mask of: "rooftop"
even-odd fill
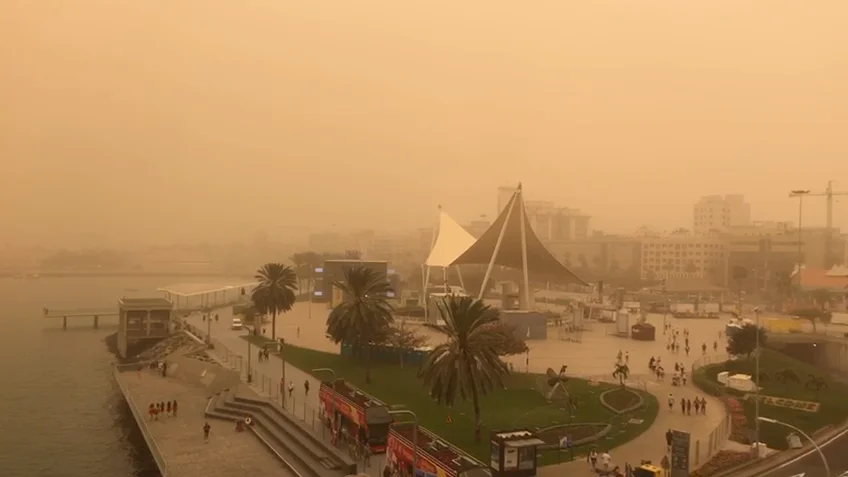
[[[258,283],[254,281],[248,283],[243,279],[235,279],[233,280],[228,280],[208,282],[193,282],[172,284],[158,289],[158,291],[167,292],[181,297],[192,296],[222,291],[244,288],[249,292]]]
[[[371,397],[365,394],[358,389],[350,385],[342,379],[338,379],[336,382],[335,392],[339,395],[345,398],[364,409],[373,406],[386,406],[378,401],[372,400]],[[333,385],[332,381],[323,381],[321,386],[325,385],[331,389],[332,389]]]
[[[150,297],[152,298],[133,298],[123,297],[119,300],[119,304],[121,307],[136,308],[145,308],[170,309],[174,306],[170,301],[164,298]]]
[[[424,428],[419,427],[417,435],[418,445],[420,451],[439,462],[447,468],[459,473],[467,470],[481,467],[480,463],[473,460],[460,453],[451,445],[440,439],[434,434]],[[410,422],[400,422],[393,425],[390,432],[398,435],[407,441],[411,446],[414,423]]]

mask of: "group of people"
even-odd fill
[[[680,330],[673,328],[670,324],[666,324],[666,329],[670,331],[671,333],[666,346],[666,349],[676,354],[680,352],[680,345],[678,342],[678,337],[680,333]],[[688,329],[684,327],[683,334],[684,350],[687,356],[689,356],[691,350],[690,346],[689,333]],[[706,354],[708,347],[706,342],[702,342],[701,348],[703,356]],[[717,352],[718,346],[718,341],[713,341],[713,348],[714,352]]]
[[[270,352],[269,352],[268,348],[263,348],[258,350],[258,361],[260,362],[264,361],[268,361],[270,356]]]
[[[695,409],[695,414],[706,414],[706,405],[707,403],[705,398],[696,396],[694,400],[685,398],[680,399],[680,403],[681,413],[685,415],[691,415],[693,406]],[[668,404],[669,412],[673,412],[675,403],[675,399],[672,393],[669,393],[668,398]]]
[[[178,405],[176,400],[164,402],[154,403],[149,404],[149,417],[151,421],[158,420],[160,415],[162,416],[177,417]]]

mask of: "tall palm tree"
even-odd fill
[[[272,316],[272,339],[276,340],[276,318],[278,314],[291,310],[296,301],[297,277],[293,269],[280,263],[271,262],[264,265],[257,270],[255,277],[258,283],[252,294],[252,299],[258,312],[263,314]]]
[[[393,323],[393,309],[387,298],[392,289],[385,275],[367,267],[353,267],[344,271],[344,281],[333,283],[343,292],[344,300],[331,311],[327,319],[327,334],[337,343],[346,342],[357,346],[365,351],[366,383],[371,383],[371,344],[385,334],[386,329]]]
[[[444,335],[448,341],[434,349],[423,364],[419,376],[423,378],[431,396],[441,404],[452,406],[458,395],[463,399],[472,399],[475,421],[474,433],[476,442],[480,442],[481,424],[480,395],[484,395],[494,389],[503,387],[503,379],[508,372],[507,366],[499,357],[495,345],[500,339],[494,326],[487,326],[499,321],[498,311],[489,307],[481,301],[466,297],[449,296],[438,309],[445,325],[425,324],[429,329]]]

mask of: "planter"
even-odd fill
[[[574,423],[552,426],[536,431],[537,437],[543,440],[546,444],[538,446],[539,450],[555,450],[560,448],[559,445],[560,439],[568,434],[572,434],[572,446],[577,447],[591,443],[603,438],[610,432],[612,426],[605,423]]]
[[[613,413],[620,415],[632,412],[644,406],[644,399],[640,394],[626,388],[618,387],[603,392],[599,397],[602,405]],[[624,398],[628,398],[624,405],[621,404]]]

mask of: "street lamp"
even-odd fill
[[[247,382],[248,384],[252,383],[251,362],[251,343],[250,338],[251,330],[247,327],[247,333],[248,337],[247,342],[248,349],[247,354],[248,361],[247,362]]]
[[[757,456],[759,459],[760,427],[760,354],[761,354],[759,337],[760,335],[760,312],[759,307],[755,307],[754,309],[756,320],[755,348],[756,352],[755,361],[755,383],[756,387],[755,400],[755,428],[757,451]]]
[[[312,373],[325,372],[330,373],[333,379],[332,384],[333,393],[332,398],[331,421],[331,431],[335,432],[335,422],[337,391],[337,385],[336,387],[337,379],[336,374],[334,370],[329,368],[315,368],[317,369],[312,369]]]
[[[797,264],[798,283],[800,289],[802,281],[801,275],[802,254],[802,236],[801,238],[802,227],[803,196],[810,194],[810,190],[805,190],[797,189],[791,191],[789,197],[799,197],[799,210],[798,233],[798,266]]]
[[[412,439],[413,441],[413,475],[416,475],[417,464],[419,451],[418,450],[418,432],[419,422],[418,418],[416,414],[410,410],[406,409],[390,409],[389,412],[392,415],[399,415],[404,414],[412,417],[414,423]]]
[[[774,419],[761,416],[757,418],[760,421],[780,425],[791,429],[799,433],[812,443],[812,444],[822,460],[825,470],[825,477],[830,477],[831,473],[828,463],[821,449],[812,438],[800,429],[787,423]]]

